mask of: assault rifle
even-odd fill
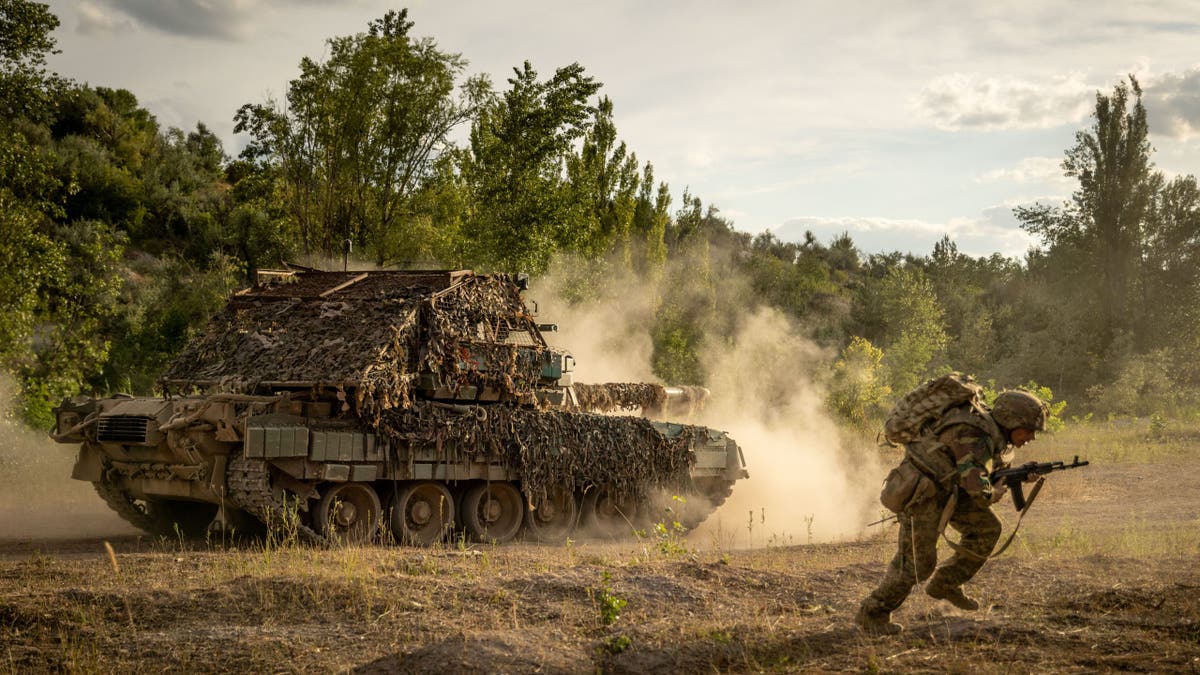
[[[1027,500],[1023,490],[1023,483],[1029,476],[1034,475],[1040,476],[1055,471],[1077,468],[1088,465],[1089,461],[1080,461],[1077,454],[1071,463],[1067,465],[1064,461],[1042,462],[1029,462],[1017,467],[993,471],[988,477],[993,485],[1003,482],[1011,493],[1014,506],[1017,511],[1021,512],[1026,508]],[[869,524],[868,527],[898,519],[898,515],[893,514]],[[1030,501],[1035,497],[1037,491],[1040,487],[1040,482],[1030,496]]]
[[[1022,484],[1032,475],[1040,476],[1055,471],[1077,468],[1090,464],[1086,460],[1081,462],[1077,454],[1071,463],[1067,464],[1062,461],[1045,462],[1041,463],[1030,462],[1017,467],[997,470],[991,473],[989,477],[993,485],[1003,482],[1011,492],[1013,504],[1017,511],[1023,511],[1026,505],[1026,500],[1023,490]]]

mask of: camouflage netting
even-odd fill
[[[428,338],[422,345],[421,366],[424,371],[432,373],[437,387],[456,393],[464,386],[491,387],[516,397],[531,394],[538,382],[542,367],[542,355],[545,345],[515,286],[500,279],[475,277],[472,281],[456,287],[445,294],[432,296],[423,308]]]
[[[561,486],[571,489],[592,485],[606,485],[615,495],[641,497],[656,488],[685,492],[691,485],[690,470],[695,461],[694,440],[706,433],[700,427],[684,426],[676,437],[667,437],[644,418],[559,411],[540,411],[503,405],[485,407],[454,407],[422,402],[408,409],[384,411],[379,429],[397,443],[409,443],[440,448],[450,463],[464,459],[499,462],[518,471],[528,494],[541,495],[547,486]]]
[[[659,410],[665,405],[667,398],[665,388],[661,385],[646,383],[608,383],[604,384],[577,384],[573,386],[581,409],[597,412],[630,411],[640,408],[644,410]]]
[[[463,386],[494,387],[507,396],[528,397],[540,373],[543,346],[514,284],[506,278],[474,276],[467,272],[443,273],[357,272],[305,272],[239,293],[174,360],[162,378],[164,390],[201,389],[247,393],[267,387],[332,387],[344,392],[353,388],[358,415],[373,425],[382,410],[412,405],[414,385],[422,370],[433,374],[435,385],[455,392]]]
[[[691,415],[702,409],[709,393],[706,388],[693,386],[678,386],[666,387],[662,385],[646,383],[607,383],[603,384],[575,384],[574,389],[581,409],[592,412],[605,413],[641,409],[647,416],[660,416],[667,412],[674,414]]]

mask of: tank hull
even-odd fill
[[[197,537],[210,528],[252,529],[247,524],[282,528],[310,540],[376,540],[423,544],[453,536],[505,542],[523,534],[539,541],[583,533],[611,536],[639,529],[690,502],[682,526],[692,527],[723,501],[735,481],[747,475],[741,450],[725,433],[698,426],[655,421],[639,417],[501,406],[423,403],[384,414],[378,427],[371,428],[354,419],[303,415],[304,410],[324,411],[330,408],[283,396],[218,395],[202,397],[102,399],[60,408],[60,441],[81,443],[72,478],[93,483],[107,504],[126,520],[153,534],[185,533]],[[62,426],[83,415],[91,421],[78,430]],[[432,496],[414,501],[412,494]]]

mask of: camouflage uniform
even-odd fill
[[[886,625],[888,616],[902,604],[915,584],[930,579],[926,591],[940,598],[943,591],[955,592],[979,570],[994,547],[1001,533],[1001,523],[990,508],[993,494],[988,474],[1012,461],[1004,434],[989,416],[965,408],[948,414],[929,436],[907,446],[907,452],[914,463],[938,483],[939,489],[935,497],[911,506],[899,516],[898,549],[879,587],[862,602],[859,621]],[[961,534],[960,547],[969,553],[957,552],[935,572],[940,520],[952,494],[951,490],[958,491],[958,502],[947,523]]]

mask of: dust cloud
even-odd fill
[[[106,506],[89,483],[74,480],[70,477],[79,445],[55,443],[46,433],[28,428],[19,421],[14,404],[16,388],[9,379],[0,377],[0,542],[45,539],[58,539],[136,534],[138,530],[127,524]]]
[[[706,408],[690,421],[727,432],[743,450],[750,478],[737,481],[730,499],[689,536],[689,541],[722,549],[839,541],[862,537],[865,525],[879,517],[878,488],[886,469],[877,448],[872,443],[848,441],[824,409],[824,388],[813,378],[833,356],[804,337],[801,330],[775,309],[762,308],[735,318],[738,328],[732,340],[703,344],[701,355],[711,394]],[[591,383],[629,381],[663,382],[653,375],[651,335],[660,289],[628,279],[609,280],[601,298],[576,304],[569,303],[554,291],[562,283],[561,272],[539,279],[526,296],[539,303],[539,321],[557,323],[560,330],[547,336],[550,343],[571,353],[576,359],[576,381]]]

